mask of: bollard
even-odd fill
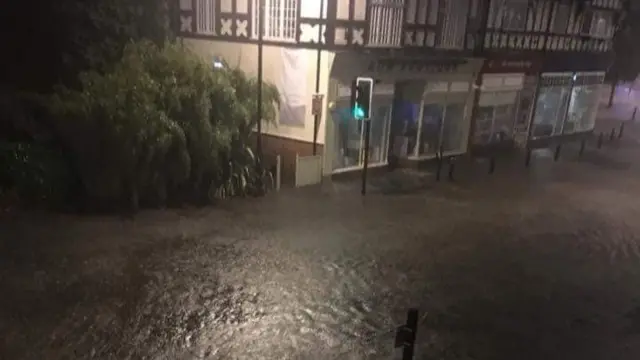
[[[455,157],[451,157],[450,156],[449,161],[448,180],[452,182],[453,181],[454,181],[455,160]]]
[[[556,149],[554,155],[554,161],[558,161],[560,156],[561,150],[561,144],[560,144],[556,146]]]
[[[579,156],[582,156],[584,152],[586,145],[586,139],[584,138],[582,138],[579,152]]]
[[[406,324],[397,328],[394,347],[398,348],[402,347],[402,360],[413,360],[414,354],[414,347],[417,333],[418,319],[418,310],[412,307],[408,312]]]
[[[609,138],[609,141],[613,141],[615,137],[615,128],[612,128],[611,131]]]
[[[637,105],[634,109],[633,113],[632,114],[631,121],[634,122],[635,122],[636,114],[638,109]]]
[[[621,122],[618,134],[618,139],[621,139],[623,135],[624,132],[625,122]]]
[[[530,166],[531,156],[531,152],[532,152],[530,148],[527,148],[525,160],[525,167],[529,168],[528,167]]]
[[[441,174],[443,163],[443,158],[441,153],[437,153],[439,154],[436,154],[437,163],[436,174],[436,181],[440,181]]]
[[[492,155],[490,159],[489,168],[489,174],[493,174],[495,172],[495,168],[496,164],[495,156]]]
[[[598,149],[602,149],[601,148],[603,144],[603,138],[604,136],[602,132],[600,132],[598,137],[597,146]]]

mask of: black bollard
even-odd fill
[[[414,354],[414,348],[416,339],[418,322],[418,309],[410,309],[408,312],[406,324],[397,328],[394,347],[398,348],[402,347],[403,353],[402,360],[413,360]]]
[[[612,128],[610,133],[609,140],[609,141],[613,141],[615,137],[615,128]]]
[[[618,135],[618,139],[621,139],[623,135],[624,132],[625,122],[621,122]]]
[[[585,138],[582,138],[579,152],[579,156],[582,156],[584,152],[586,146],[586,142]]]
[[[525,167],[529,168],[528,167],[530,166],[531,156],[531,152],[532,152],[530,148],[527,148],[525,160]]]
[[[452,182],[453,181],[454,181],[455,160],[455,157],[451,157],[450,156],[449,161],[448,180]]]
[[[493,174],[495,172],[496,162],[495,156],[492,155],[490,159],[489,168],[489,174]]]
[[[560,156],[561,150],[561,144],[560,144],[556,146],[556,149],[554,155],[554,161],[558,161]]]
[[[603,144],[603,140],[604,136],[602,132],[600,132],[598,137],[597,146],[598,150],[599,148],[600,150]]]
[[[437,153],[439,154],[436,154],[437,158],[436,180],[436,181],[440,181],[441,174],[443,163],[443,158],[441,153]]]
[[[638,109],[639,108],[635,107],[633,112],[632,114],[631,121],[634,122],[635,122],[636,114]]]

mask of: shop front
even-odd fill
[[[403,159],[416,160],[432,158],[441,147],[446,154],[466,153],[469,124],[469,112],[473,97],[473,82],[482,64],[482,60],[468,59],[433,60],[410,58],[376,58],[359,54],[345,53],[337,55],[332,68],[327,105],[327,113],[324,169],[331,169],[332,174],[342,173],[362,169],[364,165],[365,149],[365,127],[363,122],[354,118],[350,112],[351,81],[357,76],[370,76],[376,80],[373,95],[369,154],[369,166],[374,168],[388,165],[390,153]]]
[[[540,62],[536,59],[490,58],[485,61],[479,81],[479,91],[473,119],[473,134],[471,141],[473,151],[482,151],[495,148],[510,148],[514,146],[525,146],[535,94],[537,74],[540,68]]]
[[[540,86],[534,112],[530,136],[532,140],[542,140],[548,138],[560,136],[568,136],[588,132],[593,130],[599,102],[601,89],[605,74],[604,72],[563,72],[561,73],[543,73],[540,78]]]

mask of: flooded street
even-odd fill
[[[363,200],[356,184],[335,184],[321,189],[288,190],[262,199],[233,201],[216,208],[144,212],[136,220],[65,216],[20,216],[0,224],[0,359],[391,359],[395,327],[404,323],[408,307],[421,310],[415,359],[581,359],[640,359],[640,147],[631,143],[625,149],[591,150],[578,161],[575,149],[568,149],[560,162],[554,164],[547,154],[539,153],[528,171],[522,166],[499,166],[492,177],[481,171],[454,184],[433,182],[419,190],[395,194],[374,189]]]

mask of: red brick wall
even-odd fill
[[[270,165],[275,162],[275,156],[281,155],[282,173],[282,185],[295,185],[295,168],[296,154],[303,156],[309,156],[313,154],[313,143],[272,135],[262,134],[262,142],[263,156],[266,163]],[[323,145],[317,144],[317,155],[323,155]]]

